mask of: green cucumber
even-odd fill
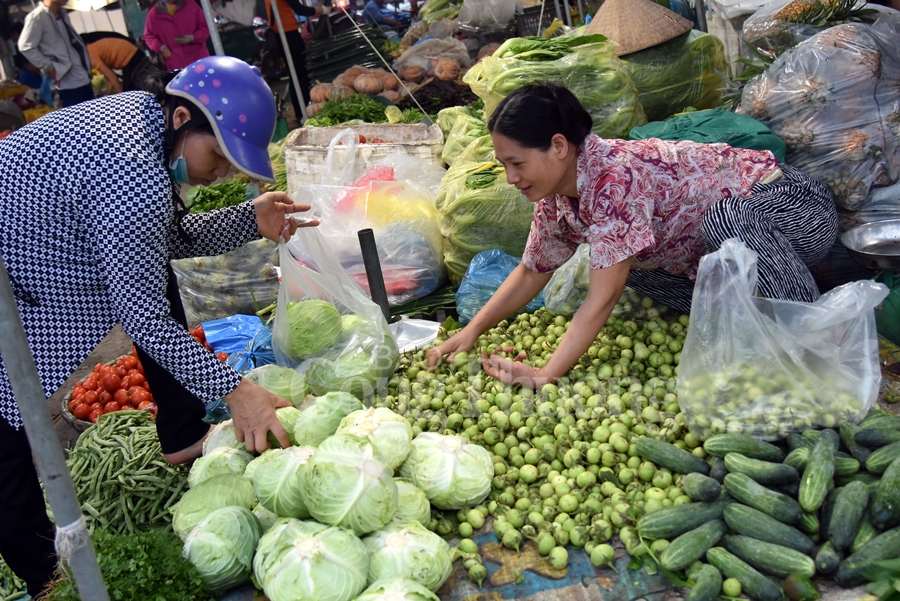
[[[636,447],[639,456],[659,466],[681,474],[686,474],[694,472],[698,472],[705,475],[709,474],[710,466],[706,461],[686,451],[666,442],[646,437],[642,437],[637,440]]]
[[[871,453],[866,462],[866,470],[871,473],[876,474],[882,474],[892,462],[900,456],[900,442],[895,442],[877,449]]]
[[[784,523],[795,524],[800,518],[802,510],[797,501],[783,494],[771,490],[759,484],[744,474],[730,474],[725,477],[726,489],[732,497],[744,504],[759,510]]]
[[[871,517],[871,511],[864,513],[863,517],[859,524],[853,541],[850,548],[851,553],[855,553],[858,551],[867,543],[878,534],[878,532],[873,523]]]
[[[886,414],[879,416],[871,418],[873,419],[866,418],[860,425],[860,429],[887,428],[900,429],[900,416],[896,415],[890,415]]]
[[[721,500],[710,503],[687,503],[682,505],[666,507],[652,513],[644,515],[637,521],[637,528],[643,538],[652,540],[661,539],[669,540],[686,532],[694,529],[710,521],[721,519],[725,507],[730,501]]]
[[[820,527],[820,522],[816,514],[807,513],[801,511],[801,516],[797,523],[798,529],[805,533],[815,541],[819,535]]]
[[[865,447],[874,448],[882,447],[896,442],[900,442],[900,430],[892,428],[869,428],[859,430],[854,437],[855,442]]]
[[[721,484],[715,479],[696,472],[684,476],[681,483],[681,489],[692,501],[712,502],[719,498],[721,494]]]
[[[729,551],[743,560],[756,569],[773,576],[785,577],[793,573],[801,574],[811,577],[815,575],[816,565],[812,558],[793,549],[740,535],[728,535],[723,538],[723,546]]]
[[[808,461],[811,449],[807,447],[799,447],[789,452],[783,463],[792,467],[799,472],[802,472],[805,468]]]
[[[842,476],[849,476],[859,471],[860,467],[859,461],[852,457],[843,457],[836,453],[835,458],[835,477]],[[804,471],[812,450],[802,447],[790,452],[785,459],[784,464],[791,466],[799,472]]]
[[[776,446],[744,435],[723,433],[711,436],[703,445],[708,454],[717,457],[725,457],[728,453],[735,452],[754,459],[773,462],[781,462],[784,458],[784,452]]]
[[[748,476],[760,484],[766,485],[773,484],[784,484],[799,481],[799,472],[788,464],[776,463],[750,458],[739,453],[727,453],[724,458],[726,466],[730,473],[742,473]]]
[[[725,577],[737,579],[741,583],[743,591],[748,595],[760,601],[781,601],[782,593],[774,583],[754,568],[722,547],[713,547],[707,553],[707,560],[718,569]]]
[[[771,485],[772,490],[779,492],[788,496],[792,498],[796,498],[799,492],[799,481],[787,484]]]
[[[872,408],[866,415],[863,419],[858,425],[861,429],[862,428],[879,419],[887,415],[885,412],[877,408]]]
[[[829,489],[829,485],[833,485],[835,461],[835,455],[839,442],[839,437],[833,429],[824,429],[820,433],[803,473],[798,497],[798,501],[803,510],[811,513],[817,511],[821,506]]]
[[[900,457],[891,462],[884,472],[875,490],[871,508],[871,520],[874,527],[882,530],[894,527],[900,518]]]
[[[827,575],[834,573],[838,568],[841,561],[841,556],[838,550],[836,550],[830,541],[826,541],[820,548],[815,557],[815,565],[818,572],[822,574]]]
[[[725,475],[727,475],[728,471],[724,463],[724,459],[720,457],[714,457],[710,470],[709,476],[723,484]]]
[[[722,580],[721,574],[717,568],[708,564],[704,564],[698,571],[694,584],[687,596],[685,597],[685,601],[714,601],[718,597],[721,590]]]
[[[713,520],[681,535],[671,541],[669,545],[659,556],[659,565],[667,570],[676,571],[686,568],[704,556],[707,550],[717,544],[725,534],[728,528],[723,520]]]
[[[839,585],[846,587],[862,584],[866,580],[859,571],[860,568],[866,567],[873,562],[888,559],[897,558],[900,554],[900,528],[894,528],[876,536],[854,553],[841,562],[835,575],[835,579]]]
[[[842,441],[855,459],[862,464],[864,464],[871,451],[864,446],[855,441],[855,434],[862,430],[856,425],[848,422],[843,424],[839,428],[839,433]]]
[[[820,522],[820,533],[823,540],[828,540],[828,529],[831,522],[831,516],[833,511],[834,503],[838,489],[834,489],[828,493],[819,513],[821,517]]]
[[[796,433],[792,433],[787,436],[786,440],[789,450],[793,451],[799,448],[807,448],[811,449],[815,443],[808,438]]]
[[[857,527],[864,513],[869,501],[869,495],[867,486],[861,482],[855,482],[836,490],[835,499],[829,523],[827,535],[828,539],[836,549],[843,551],[849,548],[857,531]]]
[[[818,439],[821,433],[819,430],[808,429],[801,432],[801,436],[815,443]]]
[[[810,578],[799,574],[791,574],[784,579],[783,586],[785,596],[791,601],[814,601],[820,598],[821,596]]]
[[[865,471],[861,471],[847,476],[836,476],[835,481],[836,486],[845,486],[851,482],[858,481],[862,482],[868,486],[870,494],[874,494],[875,489],[880,481],[880,479],[877,475],[869,473]]]
[[[737,533],[763,541],[791,548],[808,555],[812,554],[814,547],[813,541],[807,536],[795,527],[785,524],[758,510],[735,502],[725,508],[723,516],[728,526]]]

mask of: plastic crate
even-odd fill
[[[517,35],[520,37],[539,35],[550,26],[556,14],[552,7],[538,5],[523,10],[523,14],[515,16]],[[540,19],[540,32],[538,31],[539,23]],[[543,9],[543,16],[540,15]]]
[[[365,124],[351,127],[359,134],[369,139],[381,139],[387,141],[382,143],[367,143],[358,145],[358,158],[365,163],[373,163],[399,151],[437,165],[443,166],[441,155],[443,140],[442,132],[436,124],[429,126],[422,124]],[[285,156],[289,194],[293,194],[302,186],[320,184],[330,142],[339,133],[350,126],[306,127],[295,130],[286,143]],[[335,150],[338,160],[343,161],[346,150],[338,145]]]

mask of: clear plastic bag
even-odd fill
[[[827,28],[823,26],[792,22],[790,17],[805,8],[813,5],[820,4],[819,0],[777,0],[763,5],[744,21],[742,28],[742,39],[749,47],[769,56],[775,57]]]
[[[193,325],[237,314],[252,314],[274,302],[278,294],[279,281],[275,267],[277,263],[277,244],[264,238],[247,244],[223,255],[173,260],[171,264],[178,280],[181,297],[189,324]]]
[[[280,245],[282,280],[273,328],[273,347],[278,365],[295,368],[301,375],[305,375],[312,393],[318,395],[331,391],[346,391],[360,398],[368,398],[386,384],[395,367],[399,356],[398,348],[379,306],[371,301],[345,270],[331,249],[332,243],[315,228],[301,228],[288,243]],[[292,358],[287,349],[291,347],[292,330],[290,320],[291,303],[314,299],[324,300],[334,305],[342,316],[342,330],[334,345],[315,355],[298,360]],[[315,266],[297,260],[297,256],[310,257]]]
[[[556,315],[570,316],[574,314],[584,301],[588,294],[590,278],[590,244],[581,244],[570,259],[554,272],[550,280],[543,290],[543,301],[548,311]]]
[[[471,64],[469,53],[464,44],[456,38],[429,38],[421,41],[404,52],[396,61],[395,70],[399,70],[405,67],[417,66],[423,69],[429,75],[433,73],[435,65],[439,59],[447,57],[455,59],[462,68],[469,68]]]
[[[850,282],[827,293],[813,304],[756,297],[756,254],[735,238],[724,242],[719,251],[701,258],[692,303],[690,322],[679,366],[677,388],[679,402],[690,430],[702,440],[717,432],[736,432],[771,440],[815,426],[832,427],[845,422],[858,423],[876,400],[881,378],[878,360],[878,342],[873,309],[888,295],[887,287],[869,280]]]
[[[445,141],[442,151],[442,159],[447,165],[451,165],[472,142],[489,134],[485,120],[483,111],[461,107],[452,107],[438,112],[438,122],[444,132]]]
[[[766,72],[751,80],[744,89],[739,112],[761,120],[787,144],[787,162],[829,186],[840,209],[855,210],[863,208],[872,188],[891,185],[900,179],[900,112],[897,102],[897,91],[900,87],[900,15],[883,15],[873,26],[856,23],[836,26],[819,33],[778,58]]]
[[[503,30],[515,15],[516,0],[464,0],[458,19],[460,25],[467,28],[476,30],[493,31]]]
[[[456,304],[461,323],[468,323],[487,302],[511,273],[521,263],[521,258],[509,255],[498,249],[492,249],[477,254],[472,260],[463,277],[456,294]],[[544,305],[542,295],[538,294],[534,299],[516,313],[537,311]]]

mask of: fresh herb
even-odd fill
[[[308,120],[304,125],[323,127],[339,125],[352,120],[358,120],[368,123],[383,123],[387,121],[385,113],[385,105],[365,94],[357,94],[340,101],[326,101],[315,117]]]
[[[91,535],[102,574],[112,601],[194,601],[211,600],[195,566],[182,557],[182,543],[174,533],[168,530],[158,529],[129,535],[113,535],[101,530]],[[51,590],[45,597],[46,601],[80,601],[70,567],[65,566],[63,575],[51,585]]]
[[[211,186],[198,186],[188,191],[187,196],[191,213],[202,213],[239,204],[245,200],[245,196],[249,183],[238,178],[233,178]]]

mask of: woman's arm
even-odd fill
[[[96,68],[107,78],[107,85],[106,89],[108,94],[111,90],[117,93],[121,93],[123,89],[118,77],[112,70],[111,68],[101,61],[98,61]]]
[[[630,270],[631,258],[607,268],[591,271],[588,296],[573,318],[569,327],[551,358],[543,368],[538,369],[514,360],[483,354],[482,363],[487,374],[507,384],[518,384],[533,388],[562,378],[589,348],[606,322],[622,293]]]

